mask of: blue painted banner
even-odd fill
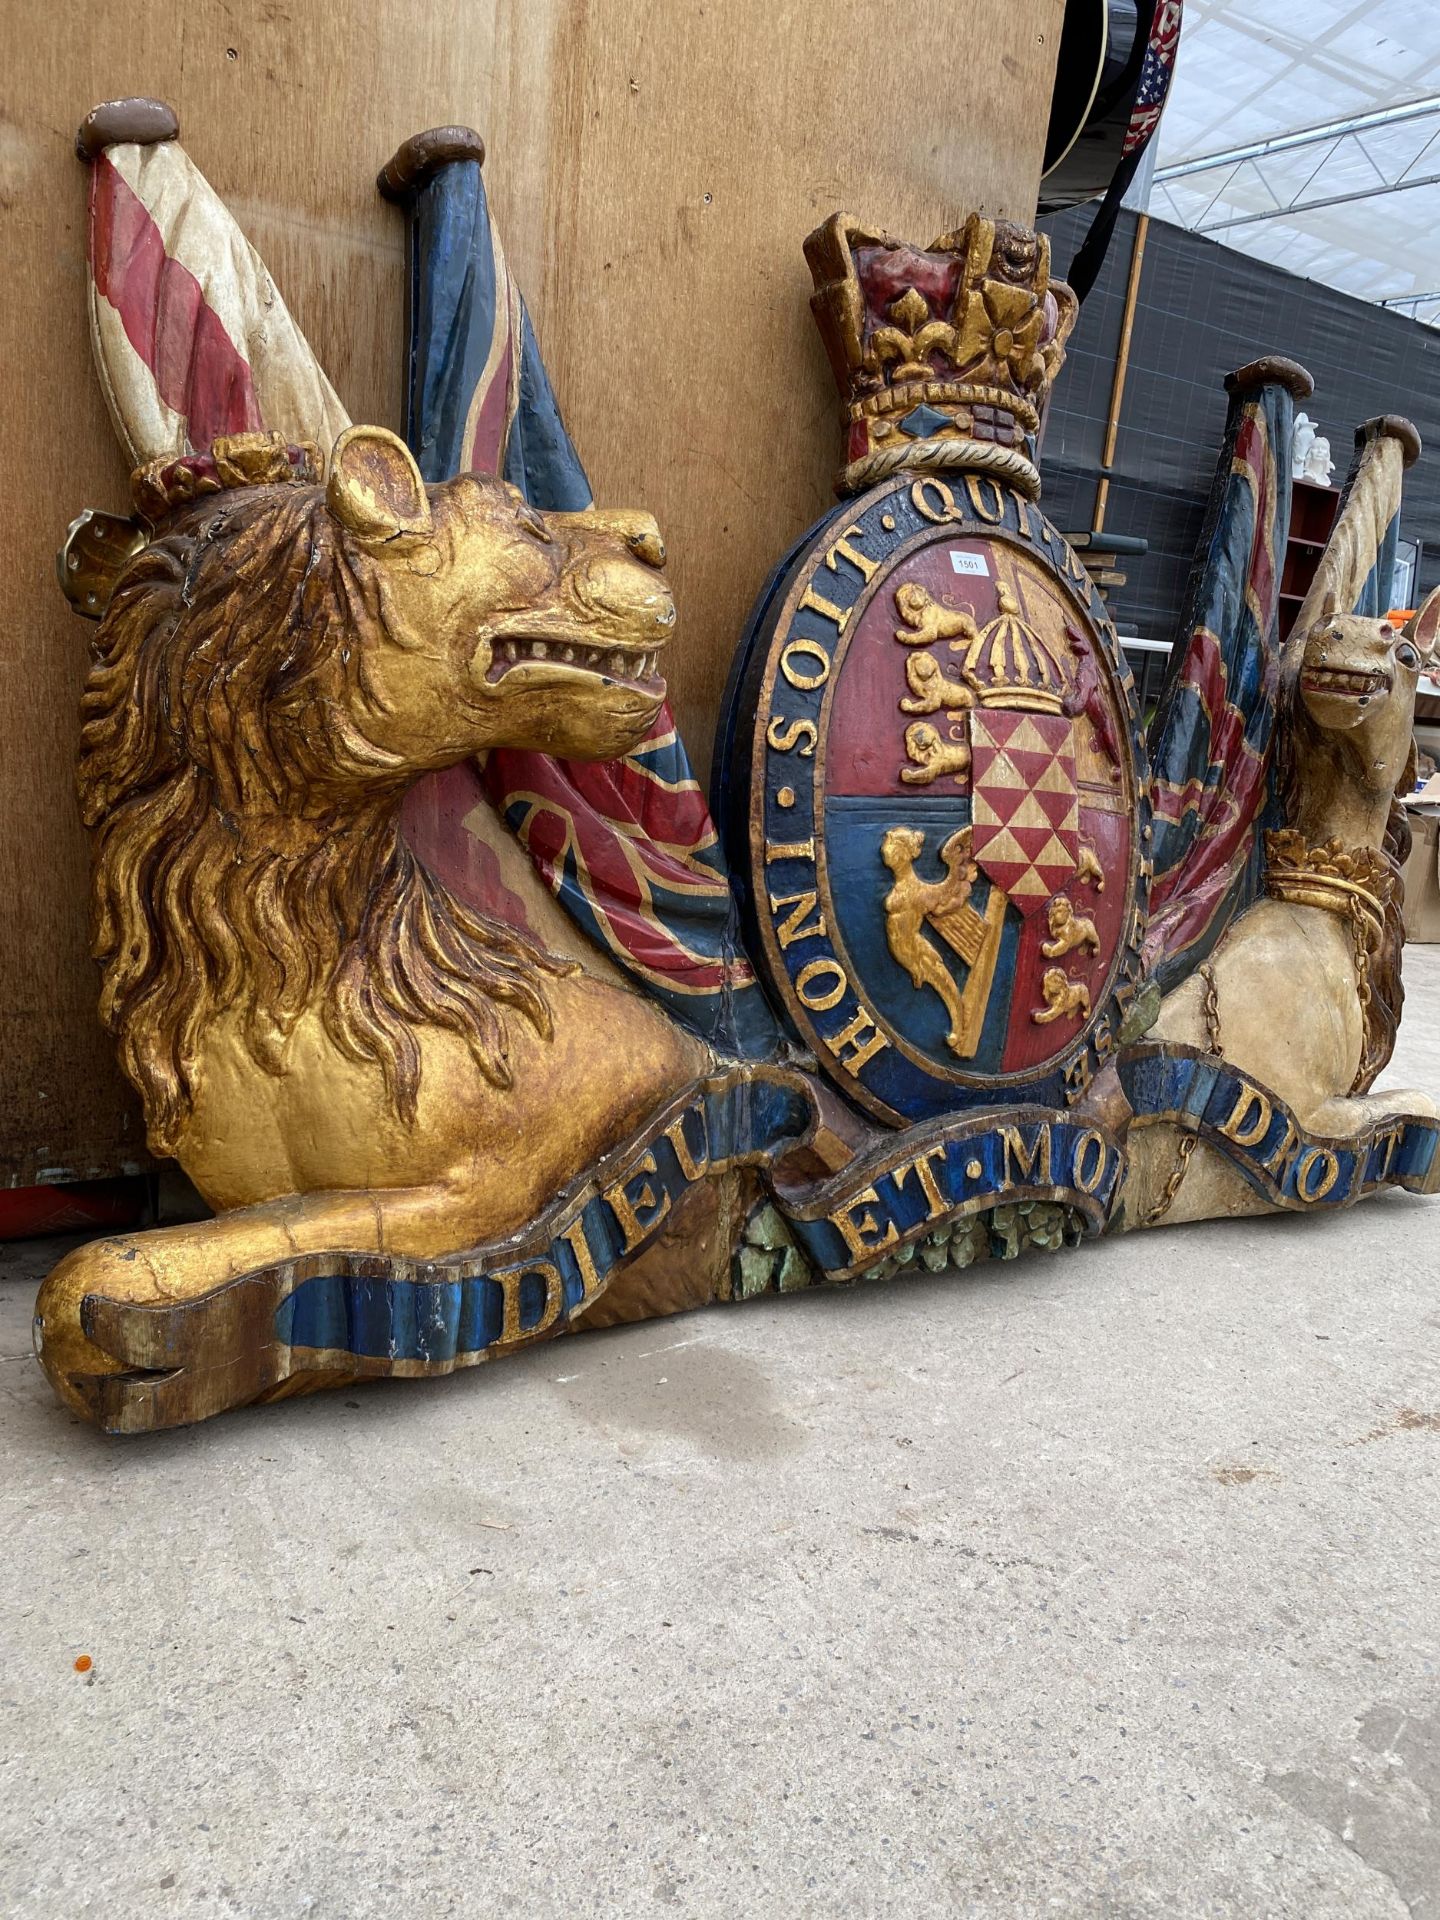
[[[444,1371],[514,1347],[566,1324],[600,1296],[613,1275],[652,1244],[689,1188],[732,1167],[771,1159],[807,1136],[816,1115],[807,1082],[794,1072],[737,1066],[701,1083],[685,1099],[668,1105],[622,1147],[604,1158],[580,1185],[555,1203],[528,1232],[497,1247],[428,1262],[371,1254],[335,1255],[325,1270],[304,1276],[276,1311],[275,1336],[286,1345],[409,1363],[421,1371]]]
[[[601,1295],[613,1276],[653,1244],[692,1187],[741,1164],[768,1169],[812,1133],[818,1117],[812,1081],[788,1069],[736,1066],[706,1081],[667,1108],[550,1210],[523,1240],[431,1262],[370,1253],[318,1256],[247,1278],[249,1283],[287,1286],[274,1317],[274,1339],[291,1352],[279,1374],[379,1361],[387,1373],[443,1373],[514,1349],[568,1324]],[[961,1123],[943,1122],[887,1138],[825,1182],[786,1185],[771,1171],[770,1193],[819,1278],[848,1280],[922,1235],[1005,1201],[1045,1200],[1072,1207],[1092,1234],[1106,1224],[1124,1161],[1113,1136],[1076,1116],[1037,1107],[1017,1107]]]
[[[774,1200],[813,1263],[832,1279],[851,1278],[915,1240],[977,1212],[1008,1202],[1047,1201],[1074,1209],[1090,1233],[1100,1232],[1107,1222],[1124,1164],[1123,1148],[1108,1131],[1078,1116],[1037,1106],[1015,1106],[965,1120],[943,1119],[888,1139],[807,1195],[775,1188]]]
[[[1137,1122],[1163,1119],[1190,1130],[1233,1162],[1250,1184],[1275,1206],[1289,1210],[1344,1207],[1387,1185],[1431,1193],[1440,1183],[1440,1123],[1422,1116],[1391,1115],[1353,1136],[1338,1138],[1308,1133],[1278,1096],[1242,1075],[1215,1056],[1182,1047],[1147,1044],[1135,1048],[1120,1060],[1120,1077]]]

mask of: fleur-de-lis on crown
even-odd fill
[[[897,361],[896,377],[926,377],[932,370],[927,356],[938,351],[953,361],[956,357],[957,329],[944,321],[931,318],[929,304],[920,291],[911,285],[886,308],[887,316],[896,324],[877,328],[871,340],[871,351],[877,363],[882,366],[888,361]]]

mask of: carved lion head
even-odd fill
[[[470,475],[427,489],[404,445],[383,429],[359,427],[339,437],[324,487],[307,460],[292,480],[268,447],[237,449],[266,457],[254,475],[218,441],[192,496],[162,510],[153,536],[123,567],[96,636],[95,660],[85,691],[78,789],[94,838],[94,952],[103,965],[102,1014],[145,1101],[153,1146],[174,1152],[193,1097],[198,1041],[216,1010],[238,1007],[251,1054],[278,1073],[288,1033],[313,1004],[344,1053],[379,1066],[401,1117],[414,1114],[420,1062],[412,1028],[428,1022],[462,1035],[487,1079],[506,1086],[510,1013],[549,1033],[545,979],[568,969],[523,935],[460,905],[414,859],[398,830],[399,800],[416,776],[501,744],[590,759],[624,754],[645,735],[666,693],[656,665],[674,620],[655,523],[645,514],[537,514],[504,482]]]

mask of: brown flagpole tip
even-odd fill
[[[442,126],[416,134],[403,143],[379,174],[377,184],[381,195],[392,200],[404,200],[419,189],[441,165],[458,160],[473,160],[483,165],[485,154],[484,141],[476,130],[461,126]]]
[[[1356,430],[1356,447],[1361,447],[1368,438],[1390,437],[1401,443],[1403,466],[1408,469],[1419,459],[1422,449],[1421,439],[1417,428],[1407,417],[1391,414],[1386,414],[1366,420]]]
[[[1283,356],[1265,355],[1227,375],[1224,383],[1227,393],[1273,382],[1285,385],[1296,400],[1308,399],[1314,392],[1313,376],[1299,363]]]
[[[89,165],[109,147],[122,144],[156,145],[179,137],[179,122],[174,110],[162,101],[141,96],[104,102],[93,108],[79,126],[75,143],[78,156]]]

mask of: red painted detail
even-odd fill
[[[1081,629],[1067,622],[1066,633],[1070,643],[1075,676],[1073,684],[1064,701],[1063,711],[1073,718],[1083,717],[1089,725],[1096,750],[1111,762],[1113,779],[1118,783],[1121,777],[1122,761],[1114,713],[1102,684],[1092,647]]]
[[[144,205],[104,155],[91,168],[90,225],[91,270],[98,293],[115,309],[130,343],[154,379],[162,401],[186,420],[189,441],[195,448],[206,448],[218,435],[260,430],[263,424],[249,365],[206,300],[200,283],[186,267],[166,253],[162,233]]]
[[[826,791],[840,795],[957,797],[970,789],[967,778],[948,775],[926,786],[902,781],[899,770],[911,765],[905,742],[907,728],[919,719],[934,727],[945,742],[966,739],[964,712],[944,709],[925,716],[906,712],[900,702],[912,697],[906,676],[909,657],[930,651],[948,675],[957,677],[962,656],[944,640],[931,647],[907,645],[894,637],[905,625],[896,611],[895,589],[911,581],[924,586],[937,606],[950,613],[966,612],[982,627],[997,615],[996,578],[997,546],[983,539],[942,536],[913,553],[887,576],[854,625],[833,696],[826,748]],[[984,575],[958,574],[951,560],[951,551],[983,559],[988,570]],[[785,715],[785,682],[777,677],[772,707],[777,714]]]
[[[1178,785],[1156,780],[1152,803],[1158,819],[1177,823],[1198,809],[1204,826],[1184,857],[1156,878],[1144,948],[1147,966],[1165,954],[1181,951],[1202,935],[1234,882],[1257,827],[1274,747],[1270,740],[1259,753],[1246,742],[1246,717],[1229,698],[1225,664],[1218,636],[1199,625],[1187,636],[1180,681],[1202,709],[1210,729],[1205,761],[1194,777]],[[1278,581],[1270,539],[1274,458],[1262,409],[1250,406],[1236,434],[1233,471],[1248,470],[1255,492],[1255,509],[1244,575],[1261,631],[1268,632],[1277,605]],[[1250,708],[1264,712],[1278,698],[1279,666],[1276,649],[1263,649],[1261,682]],[[1207,785],[1206,776],[1216,767],[1224,769],[1222,781]]]
[[[1040,949],[1051,938],[1045,912],[1034,912],[1024,920],[1016,952],[1007,1035],[999,1070],[1008,1073],[1042,1067],[1070,1044],[1081,1023],[1072,1018],[1038,1025],[1031,1016],[1044,1007],[1041,979],[1048,968],[1061,967],[1069,980],[1087,985],[1093,1007],[1102,1001],[1109,971],[1125,928],[1132,825],[1127,815],[1094,807],[1087,789],[1080,788],[1079,838],[1094,851],[1107,879],[1103,893],[1089,881],[1078,882],[1073,874],[1060,888],[1070,900],[1076,913],[1093,921],[1099,938],[1099,953],[1077,951],[1061,957],[1046,957]]]
[[[401,814],[402,833],[415,855],[465,907],[524,932],[534,933],[523,900],[505,883],[493,847],[463,824],[470,813],[487,800],[480,776],[473,763],[467,762],[423,777],[406,795]]]
[[[508,337],[478,409],[474,433],[467,455],[469,471],[497,474],[502,464],[509,417],[509,399],[514,342]]]
[[[142,1177],[57,1185],[46,1185],[0,1190],[0,1241],[83,1231],[94,1228],[124,1228],[138,1224],[144,1214],[147,1198],[147,1183]]]
[[[499,339],[500,351],[483,385],[478,378],[468,404],[475,418],[469,444],[461,450],[461,470],[498,475],[503,467],[511,417],[510,401],[516,349],[514,326],[515,304],[503,283],[492,290],[493,320],[492,346]],[[503,251],[493,217],[490,221],[490,255],[497,272]]]
[[[719,960],[687,949],[656,910],[654,894],[730,897],[726,879],[693,856],[713,843],[716,833],[697,783],[669,785],[643,764],[644,742],[630,758],[607,762],[554,761],[540,754],[500,749],[489,754],[484,779],[496,806],[504,808],[541,875],[557,894],[568,871],[587,903],[601,934],[622,956],[663,981],[704,993],[749,985],[755,978],[748,962],[736,953]],[[667,704],[660,712],[648,738],[659,739],[674,731],[674,721]]]
[[[1267,625],[1274,610],[1278,588],[1274,565],[1275,555],[1266,535],[1272,521],[1274,469],[1273,459],[1268,458],[1269,436],[1258,407],[1252,407],[1242,420],[1236,439],[1234,464],[1248,467],[1256,487],[1255,530],[1248,572],[1248,583],[1260,606],[1263,624]]]
[[[1072,722],[1060,715],[993,709],[976,710],[971,717],[974,858],[1025,918],[1037,914],[1075,873],[1079,843],[1079,812]]]
[[[929,318],[952,322],[956,289],[961,277],[963,262],[959,255],[926,253],[906,246],[894,247],[863,246],[855,249],[854,260],[865,301],[867,330],[897,324],[888,309],[911,287],[923,294],[931,310]],[[940,364],[939,353],[930,357]]]

